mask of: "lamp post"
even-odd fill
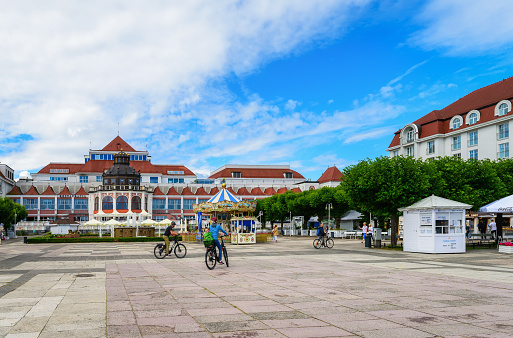
[[[257,218],[259,221],[260,225],[260,229],[262,229],[261,218],[262,215],[263,217],[263,211],[260,211],[257,217]]]
[[[289,211],[289,226],[290,224],[289,228],[290,234],[288,235],[292,236],[292,220],[291,211]]]
[[[328,210],[328,228],[331,228],[331,221],[330,212],[332,208],[333,208],[332,203],[328,203],[326,206],[326,210]]]

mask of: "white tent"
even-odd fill
[[[488,204],[484,206],[479,209],[479,212],[488,213],[507,213],[505,214],[513,213],[513,195],[509,195],[511,196],[508,196]]]
[[[145,220],[140,224],[143,225],[149,226],[157,224],[157,222],[151,219],[147,219]]]

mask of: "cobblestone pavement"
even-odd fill
[[[29,245],[5,240],[0,248],[0,336],[11,337],[316,337],[513,337],[513,256],[486,249],[451,255],[419,254],[364,248],[360,241],[336,239],[334,249],[313,249],[311,238],[282,238],[278,242],[246,246],[228,245],[230,267],[218,266],[210,272],[204,264],[204,247],[195,243],[185,243],[188,250],[186,258],[180,260],[173,256],[160,261],[153,257],[153,243],[118,243]]]

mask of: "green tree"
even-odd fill
[[[355,165],[347,167],[343,170],[344,178],[341,186],[351,206],[361,212],[371,213],[380,217],[386,217],[391,219],[392,236],[391,241],[393,245],[397,245],[398,219],[400,214],[398,209],[412,204],[430,194],[430,183],[427,173],[424,169],[424,161],[408,157],[399,156],[391,158],[382,156],[373,160],[369,159],[364,160]]]
[[[25,207],[13,202],[10,198],[4,198],[0,197],[0,223],[4,223],[4,230],[7,231],[15,222],[26,218],[28,214]]]

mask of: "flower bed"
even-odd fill
[[[503,243],[499,243],[499,252],[502,253],[506,253],[513,254],[513,243],[509,242],[501,242]]]

